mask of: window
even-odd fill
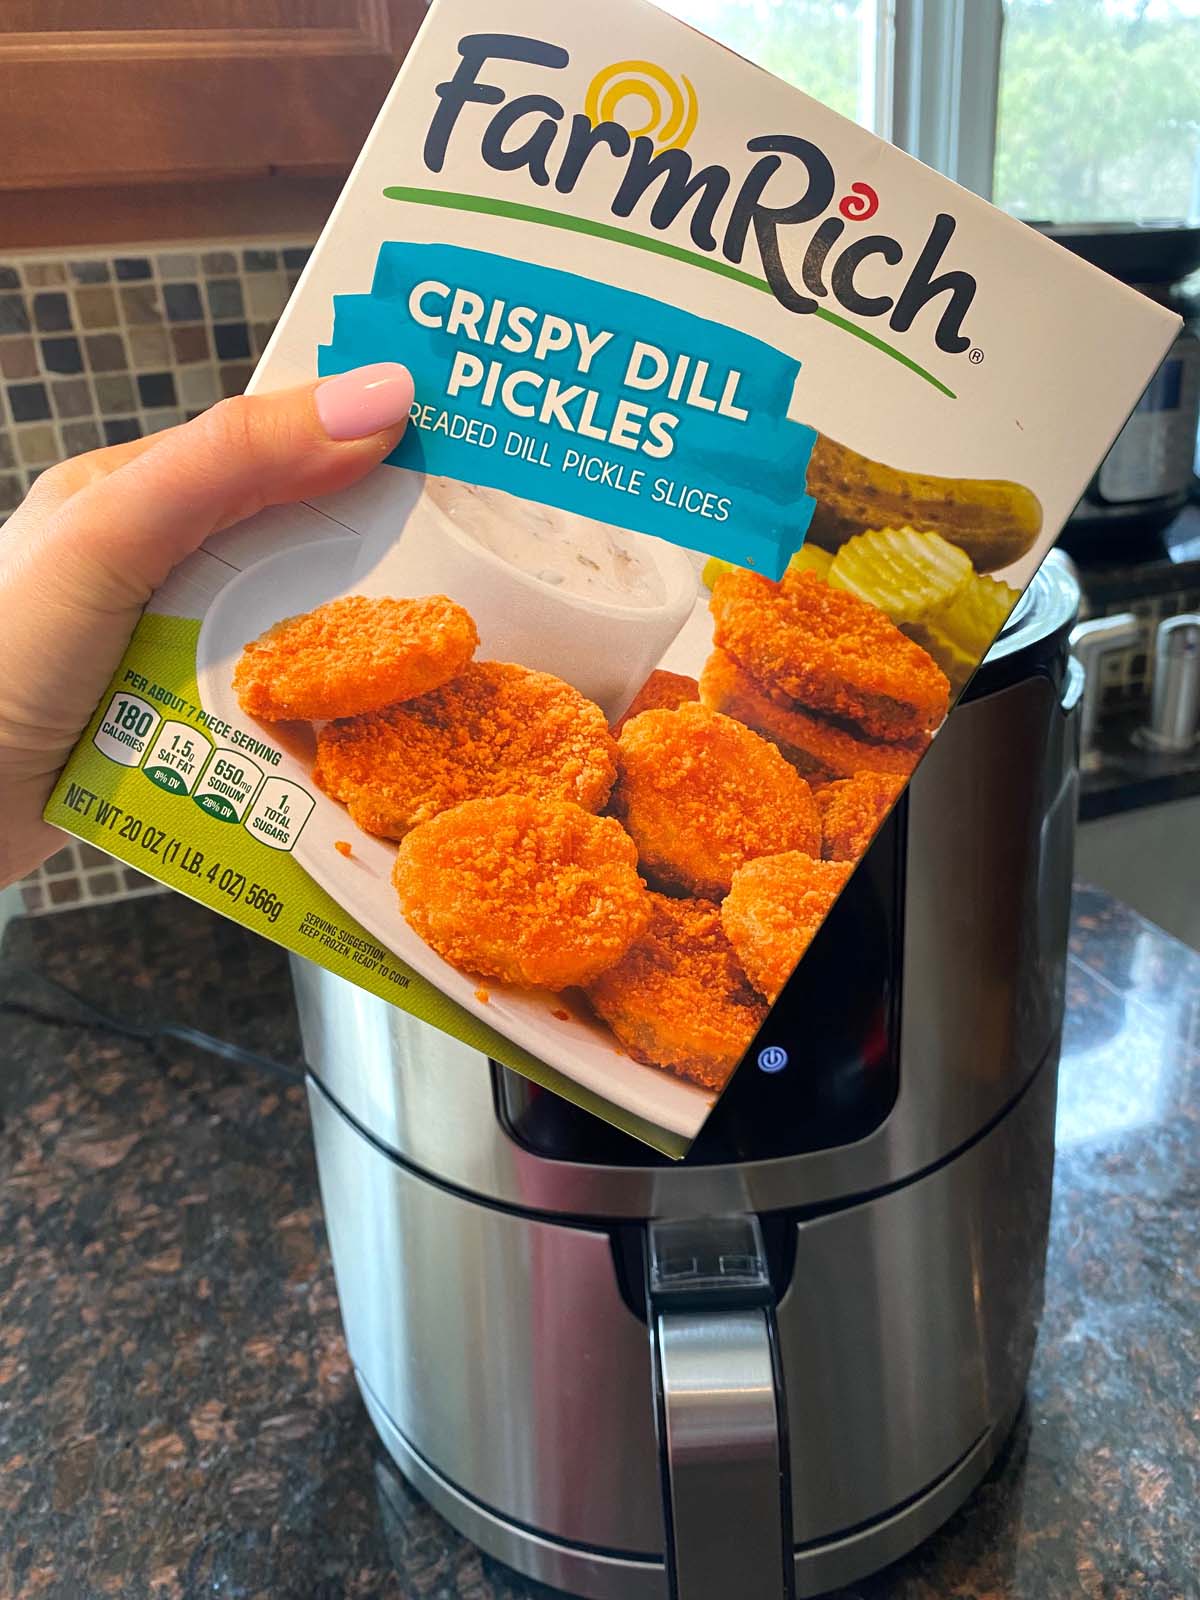
[[[875,0],[657,0],[662,8],[848,117],[884,133],[877,96],[877,43],[886,32],[879,19],[885,8]]]
[[[1006,0],[1001,63],[994,185],[995,202],[1021,217],[1059,222],[1184,219],[1200,215],[1200,0]]]
[[[1200,218],[1200,0],[729,0],[658,0],[666,10],[895,142],[1021,217],[1059,222]]]

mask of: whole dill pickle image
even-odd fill
[[[823,434],[818,434],[808,469],[807,490],[817,503],[807,538],[827,550],[836,551],[852,537],[873,529],[903,527],[937,534],[965,552],[978,573],[1001,570],[1025,555],[1036,541],[1042,525],[1042,506],[1031,490],[1012,481],[950,478],[909,472],[866,458]]]

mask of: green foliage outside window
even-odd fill
[[[1200,187],[1200,2],[1163,0],[1007,0],[993,195],[997,203],[1023,217],[1060,221],[1184,218],[1195,208]]]
[[[1071,221],[1183,218],[1200,212],[1200,0],[1006,0],[994,188],[995,202],[1028,219]],[[665,8],[851,118],[857,115],[862,27],[876,13],[858,0],[659,0]]]
[[[861,0],[657,0],[663,8],[850,118],[856,117],[858,97]]]

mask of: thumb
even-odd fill
[[[115,605],[143,603],[174,566],[214,532],[269,506],[325,495],[350,486],[383,460],[402,436],[413,400],[413,383],[407,368],[387,361],[290,389],[225,400],[183,426],[169,431],[142,453],[74,495],[46,530],[47,541],[67,560],[79,560]]]

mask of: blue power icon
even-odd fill
[[[786,1049],[778,1045],[770,1045],[761,1049],[757,1058],[757,1062],[760,1069],[767,1073],[772,1074],[780,1072],[787,1066],[789,1058]]]

